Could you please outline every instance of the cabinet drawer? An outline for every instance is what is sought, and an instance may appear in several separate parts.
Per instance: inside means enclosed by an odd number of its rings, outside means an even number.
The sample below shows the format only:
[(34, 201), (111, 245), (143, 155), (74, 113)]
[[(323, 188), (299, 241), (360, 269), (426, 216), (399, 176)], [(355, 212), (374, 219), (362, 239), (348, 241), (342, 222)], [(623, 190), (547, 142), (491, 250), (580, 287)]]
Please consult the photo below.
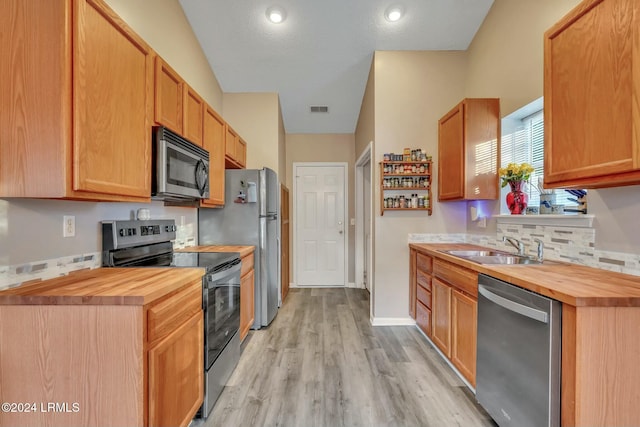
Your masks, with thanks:
[(434, 271), (434, 275), (452, 286), (461, 290), (475, 297), (477, 297), (478, 272), (473, 271), (442, 260), (436, 259), (433, 264)]
[(431, 292), (425, 289), (421, 286), (417, 286), (417, 299), (424, 304), (427, 308), (431, 309)]
[(417, 269), (422, 271), (428, 273), (432, 272), (432, 258), (429, 256), (419, 253), (417, 253)]
[(241, 259), (241, 277), (244, 277), (248, 272), (254, 268), (254, 253), (251, 253)]
[(148, 342), (152, 342), (164, 337), (173, 331), (195, 314), (202, 310), (202, 281), (194, 281), (188, 288), (169, 298), (149, 308), (147, 316)]
[(431, 310), (418, 301), (416, 304), (416, 323), (420, 328), (427, 336), (431, 337)]
[(416, 271), (417, 282), (420, 286), (424, 287), (426, 290), (431, 291), (431, 276), (428, 274), (420, 270)]

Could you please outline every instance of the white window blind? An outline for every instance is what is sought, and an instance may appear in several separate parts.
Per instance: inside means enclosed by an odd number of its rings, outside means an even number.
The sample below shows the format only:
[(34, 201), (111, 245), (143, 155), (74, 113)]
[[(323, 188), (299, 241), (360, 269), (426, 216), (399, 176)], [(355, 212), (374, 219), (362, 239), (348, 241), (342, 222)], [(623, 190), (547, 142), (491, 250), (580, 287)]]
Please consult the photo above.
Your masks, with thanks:
[[(509, 133), (502, 135), (501, 150), (501, 167), (505, 167), (509, 163), (515, 163), (520, 164), (525, 162), (531, 164), (535, 170), (531, 175), (529, 182), (537, 185), (540, 177), (540, 183), (544, 174), (544, 121), (543, 110), (538, 111), (521, 119), (515, 127)], [(556, 204), (575, 207), (576, 203), (567, 199), (575, 197), (565, 191), (560, 189), (555, 189), (555, 194)], [(528, 206), (539, 206), (539, 193), (537, 189), (530, 185), (526, 185), (525, 190), (529, 196)]]

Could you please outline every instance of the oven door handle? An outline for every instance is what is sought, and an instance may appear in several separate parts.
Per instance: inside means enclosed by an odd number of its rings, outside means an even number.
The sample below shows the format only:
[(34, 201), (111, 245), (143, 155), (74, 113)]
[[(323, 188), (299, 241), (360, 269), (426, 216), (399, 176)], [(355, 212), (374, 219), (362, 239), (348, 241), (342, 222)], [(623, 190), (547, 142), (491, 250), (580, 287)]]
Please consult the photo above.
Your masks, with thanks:
[(238, 263), (224, 270), (216, 272), (210, 275), (206, 276), (207, 289), (210, 283), (220, 282), (224, 278), (233, 276), (240, 273), (241, 267), (241, 263)]
[(492, 292), (483, 285), (478, 285), (478, 292), (483, 296), (492, 302), (508, 310), (543, 323), (548, 323), (548, 313), (516, 302), (496, 294)]

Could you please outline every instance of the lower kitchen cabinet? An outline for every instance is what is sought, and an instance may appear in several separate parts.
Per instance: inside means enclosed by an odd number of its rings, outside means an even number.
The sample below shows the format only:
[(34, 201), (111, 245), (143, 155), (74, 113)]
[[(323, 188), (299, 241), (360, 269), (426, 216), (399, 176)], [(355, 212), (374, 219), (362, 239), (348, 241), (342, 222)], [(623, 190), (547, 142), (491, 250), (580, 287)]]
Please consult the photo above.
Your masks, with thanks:
[(432, 329), (431, 321), (432, 315), (431, 310), (419, 301), (416, 301), (416, 323), (421, 330), (428, 336), (432, 336), (431, 327)]
[(204, 381), (203, 342), (202, 338), (204, 327), (201, 311), (179, 327), (157, 345), (149, 350), (148, 357), (149, 371), (148, 375), (149, 381), (148, 418), (150, 426), (187, 426), (202, 403)]
[(418, 326), (452, 363), (470, 384), (475, 388), (476, 366), (477, 304), (477, 272), (425, 254), (411, 247), (410, 254), (410, 313)]
[(452, 334), (451, 361), (466, 379), (475, 387), (476, 365), (477, 319), (477, 300), (455, 289), (451, 292), (451, 318)]
[[(202, 279), (188, 280), (175, 276), (171, 285), (164, 285), (162, 273), (151, 272), (131, 273), (145, 276), (140, 282), (117, 279), (117, 275), (130, 272), (105, 272), (125, 284), (122, 292), (117, 288), (110, 288), (101, 295), (92, 295), (85, 287), (100, 288), (100, 281), (108, 280), (91, 271), (54, 279), (63, 287), (76, 280), (79, 296), (55, 296), (39, 297), (37, 288), (32, 299), (22, 304), (0, 305), (0, 379), (0, 402), (35, 402), (39, 405), (57, 401), (66, 410), (44, 411), (39, 406), (32, 412), (0, 412), (0, 426), (28, 425), (67, 426), (188, 426), (203, 402), (204, 382), (204, 333), (202, 303)], [(156, 289), (156, 294), (147, 291), (147, 296), (127, 296), (136, 286)], [(77, 300), (81, 297), (84, 301), (65, 304), (65, 298)], [(147, 298), (153, 301), (145, 304)]]
[(239, 331), (241, 340), (244, 340), (254, 322), (255, 317), (254, 290), (255, 287), (254, 282), (254, 256), (253, 252), (241, 258), (241, 264), (240, 303), (240, 327)]
[(449, 359), (451, 356), (451, 287), (439, 280), (434, 278), (432, 282), (433, 296), (433, 311), (432, 340)]

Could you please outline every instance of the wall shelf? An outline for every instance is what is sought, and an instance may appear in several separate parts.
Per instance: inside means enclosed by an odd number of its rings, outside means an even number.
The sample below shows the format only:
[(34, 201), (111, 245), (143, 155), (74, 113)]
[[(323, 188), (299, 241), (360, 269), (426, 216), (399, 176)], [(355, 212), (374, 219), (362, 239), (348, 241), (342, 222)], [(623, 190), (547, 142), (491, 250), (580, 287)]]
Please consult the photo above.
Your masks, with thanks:
[[(380, 167), (380, 210), (381, 216), (387, 211), (416, 211), (427, 212), (430, 216), (432, 213), (431, 181), (432, 169), (432, 161), (383, 161), (379, 163)], [(422, 200), (422, 206), (419, 201), (417, 206), (412, 205), (412, 194), (417, 194), (417, 198)]]

